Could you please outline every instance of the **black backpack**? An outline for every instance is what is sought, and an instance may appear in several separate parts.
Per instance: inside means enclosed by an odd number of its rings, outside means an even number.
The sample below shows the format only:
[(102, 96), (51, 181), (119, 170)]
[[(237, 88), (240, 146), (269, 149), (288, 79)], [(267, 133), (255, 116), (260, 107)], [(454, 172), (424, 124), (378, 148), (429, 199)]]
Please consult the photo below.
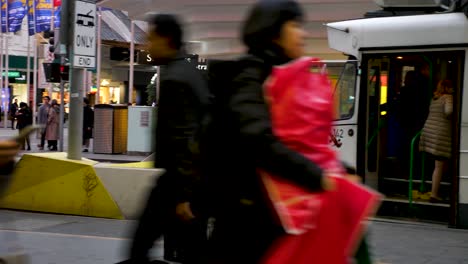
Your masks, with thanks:
[(199, 143), (200, 151), (205, 160), (211, 163), (218, 158), (226, 139), (227, 130), (229, 126), (228, 117), (228, 105), (232, 87), (231, 86), (232, 81), (236, 76), (240, 70), (238, 61), (234, 60), (207, 60), (207, 70), (203, 73), (207, 81), (210, 94), (209, 104), (205, 108), (203, 117), (201, 118), (199, 130), (196, 136)]
[(202, 191), (198, 193), (200, 201), (206, 211), (207, 210), (206, 214), (212, 215), (213, 211), (219, 206), (217, 203), (221, 195), (219, 192), (223, 190), (225, 180), (223, 176), (223, 171), (226, 170), (225, 163), (228, 158), (229, 144), (229, 129), (230, 125), (229, 110), (229, 100), (232, 93), (232, 82), (241, 69), (238, 61), (234, 60), (208, 60), (206, 69), (203, 73), (208, 85), (210, 96), (209, 104), (204, 109), (197, 131), (194, 136), (194, 141), (201, 159), (202, 170), (200, 182)]

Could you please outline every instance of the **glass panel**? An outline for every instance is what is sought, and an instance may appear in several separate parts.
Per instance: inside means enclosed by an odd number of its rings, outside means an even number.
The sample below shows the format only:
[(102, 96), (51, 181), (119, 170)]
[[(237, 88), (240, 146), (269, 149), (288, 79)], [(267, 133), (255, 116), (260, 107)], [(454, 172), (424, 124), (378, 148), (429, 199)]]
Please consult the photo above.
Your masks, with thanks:
[(346, 63), (342, 72), (341, 77), (338, 82), (336, 87), (334, 97), (335, 95), (336, 108), (335, 112), (337, 113), (336, 119), (339, 120), (350, 119), (354, 114), (355, 105), (356, 87), (356, 79), (357, 67), (355, 63)]

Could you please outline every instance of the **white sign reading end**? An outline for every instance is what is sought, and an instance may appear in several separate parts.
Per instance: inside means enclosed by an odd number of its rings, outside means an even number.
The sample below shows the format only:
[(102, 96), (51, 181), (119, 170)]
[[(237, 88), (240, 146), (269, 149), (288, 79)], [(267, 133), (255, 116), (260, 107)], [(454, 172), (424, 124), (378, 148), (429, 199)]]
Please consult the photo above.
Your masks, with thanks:
[(73, 60), (73, 66), (79, 68), (95, 68), (96, 64), (96, 49), (97, 45), (96, 30), (96, 4), (80, 1), (75, 2), (74, 26), (73, 53), (74, 53)]

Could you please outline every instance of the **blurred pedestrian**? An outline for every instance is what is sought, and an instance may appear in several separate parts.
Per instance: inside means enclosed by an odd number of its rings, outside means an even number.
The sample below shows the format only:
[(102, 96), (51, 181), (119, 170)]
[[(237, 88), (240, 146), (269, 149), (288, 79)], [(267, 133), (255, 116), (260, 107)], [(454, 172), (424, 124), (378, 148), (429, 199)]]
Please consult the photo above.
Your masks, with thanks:
[(43, 125), (44, 127), (40, 132), (41, 137), (41, 141), (38, 145), (39, 149), (42, 150), (44, 149), (46, 132), (46, 128), (48, 121), (48, 114), (50, 106), (49, 101), (50, 103), (50, 98), (49, 96), (45, 96), (41, 99), (43, 100), (43, 104), (39, 107), (38, 115), (38, 119), (37, 121), (39, 125)]
[[(17, 113), (16, 115), (18, 126), (18, 127), (20, 134), (23, 130), (23, 129), (29, 126), (33, 123), (31, 110), (25, 102), (21, 102), (19, 106), (20, 106), (20, 108)], [(31, 150), (30, 141), (29, 135), (28, 135), (21, 144), (22, 150), (25, 150), (27, 144), (27, 151)]]
[(258, 263), (275, 240), (285, 233), (272, 211), (270, 202), (264, 194), (264, 187), (260, 180), (259, 168), (311, 191), (320, 191), (330, 188), (333, 184), (319, 167), (301, 154), (287, 147), (273, 134), (270, 112), (265, 100), (264, 85), (274, 66), (284, 64), (304, 55), (305, 38), (306, 34), (302, 26), (303, 12), (297, 2), (285, 0), (261, 1), (254, 6), (242, 28), (242, 39), (248, 50), (248, 54), (238, 62), (242, 68), (233, 80), (229, 105), (229, 112), (226, 116), (231, 124), (224, 137), (223, 147), (225, 151), (219, 154), (221, 162), (217, 164), (218, 174), (217, 197), (211, 199), (216, 201), (214, 230), (212, 236), (212, 263), (252, 264)]
[(94, 122), (94, 112), (90, 105), (90, 103), (88, 98), (83, 98), (84, 107), (83, 108), (83, 152), (87, 152), (89, 151), (90, 139), (92, 138)]
[(18, 152), (19, 148), (18, 143), (13, 140), (0, 140), (0, 175), (4, 175), (11, 172), (12, 168), (12, 166), (11, 166), (14, 161), (15, 156), (19, 153)]
[(0, 140), (0, 195), (4, 189), (7, 185), (9, 181), (14, 168), (14, 159), (18, 153), (19, 149), (18, 143), (13, 140)]
[(58, 145), (59, 133), (59, 121), (60, 123), (59, 112), (60, 110), (58, 105), (57, 100), (53, 99), (51, 103), (51, 105), (48, 111), (48, 118), (46, 132), (46, 138), (48, 142), (48, 144), (49, 150), (53, 151), (57, 151), (58, 150), (57, 145)]
[(150, 195), (145, 208), (141, 216), (133, 238), (130, 254), (131, 259), (122, 263), (149, 263), (148, 254), (156, 239), (164, 235), (165, 259), (185, 263), (203, 263), (200, 256), (206, 235), (206, 225), (198, 213), (197, 203), (193, 198), (194, 189), (198, 186), (199, 173), (197, 162), (197, 152), (191, 143), (203, 112), (203, 107), (208, 101), (208, 92), (205, 82), (195, 66), (186, 59), (187, 55), (183, 50), (183, 32), (180, 24), (174, 15), (160, 14), (151, 17), (148, 41), (149, 52), (157, 64), (166, 66), (160, 80), (160, 94), (158, 100), (157, 124), (156, 128), (155, 167), (164, 168), (165, 172), (158, 180)]

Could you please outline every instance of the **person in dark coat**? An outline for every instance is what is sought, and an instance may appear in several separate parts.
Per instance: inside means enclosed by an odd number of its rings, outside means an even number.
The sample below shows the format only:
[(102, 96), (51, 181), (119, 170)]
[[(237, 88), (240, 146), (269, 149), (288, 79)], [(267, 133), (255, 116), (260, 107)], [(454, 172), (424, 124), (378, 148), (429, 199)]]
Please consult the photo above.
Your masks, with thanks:
[(197, 186), (200, 172), (196, 163), (197, 152), (191, 146), (192, 139), (203, 113), (203, 106), (207, 104), (209, 93), (205, 82), (193, 63), (189, 62), (183, 50), (182, 40), (183, 36), (182, 28), (175, 16), (166, 14), (154, 15), (149, 22), (150, 26), (149, 37), (149, 51), (151, 55), (159, 65), (164, 65), (164, 69), (161, 75), (158, 103), (155, 149), (155, 167), (164, 168), (165, 172), (158, 180), (149, 197), (145, 208), (141, 216), (133, 238), (130, 254), (131, 259), (122, 263), (148, 263), (148, 251), (152, 248), (154, 241), (164, 235), (165, 259), (185, 263), (203, 263), (199, 258), (200, 248), (203, 244), (206, 228), (203, 220), (199, 218), (197, 204), (193, 197), (194, 190)]
[[(32, 125), (32, 114), (30, 109), (26, 103), (25, 102), (21, 102), (19, 106), (21, 108), (17, 111), (16, 115), (17, 121), (17, 125), (20, 133), (21, 133), (23, 129), (31, 125)], [(31, 150), (30, 141), (30, 139), (28, 135), (22, 143), (22, 148), (24, 151), (27, 144), (27, 150)]]
[(94, 124), (94, 112), (92, 108), (90, 107), (89, 103), (90, 103), (88, 98), (83, 98), (84, 107), (83, 108), (83, 149), (84, 147), (83, 152), (88, 152), (89, 150), (90, 140), (92, 137), (93, 128)]
[(18, 99), (15, 99), (13, 103), (10, 106), (9, 113), (12, 124), (12, 130), (16, 129), (15, 128), (16, 112), (17, 112), (19, 107), (18, 104)]
[(274, 214), (270, 203), (265, 195), (263, 186), (257, 173), (259, 168), (279, 177), (286, 179), (311, 191), (320, 191), (331, 188), (333, 183), (318, 166), (302, 155), (286, 147), (273, 133), (270, 113), (264, 94), (263, 85), (275, 65), (281, 65), (303, 56), (306, 34), (302, 26), (303, 14), (298, 2), (286, 0), (276, 0), (274, 1), (260, 1), (251, 10), (242, 30), (243, 43), (248, 47), (248, 54), (239, 61), (241, 70), (233, 80), (229, 102), (229, 112), (227, 116), (230, 126), (225, 137), (225, 152), (219, 155), (222, 159), (218, 164), (219, 182), (216, 195), (215, 224), (211, 240), (211, 263), (253, 264), (259, 262), (274, 240), (285, 233)]

